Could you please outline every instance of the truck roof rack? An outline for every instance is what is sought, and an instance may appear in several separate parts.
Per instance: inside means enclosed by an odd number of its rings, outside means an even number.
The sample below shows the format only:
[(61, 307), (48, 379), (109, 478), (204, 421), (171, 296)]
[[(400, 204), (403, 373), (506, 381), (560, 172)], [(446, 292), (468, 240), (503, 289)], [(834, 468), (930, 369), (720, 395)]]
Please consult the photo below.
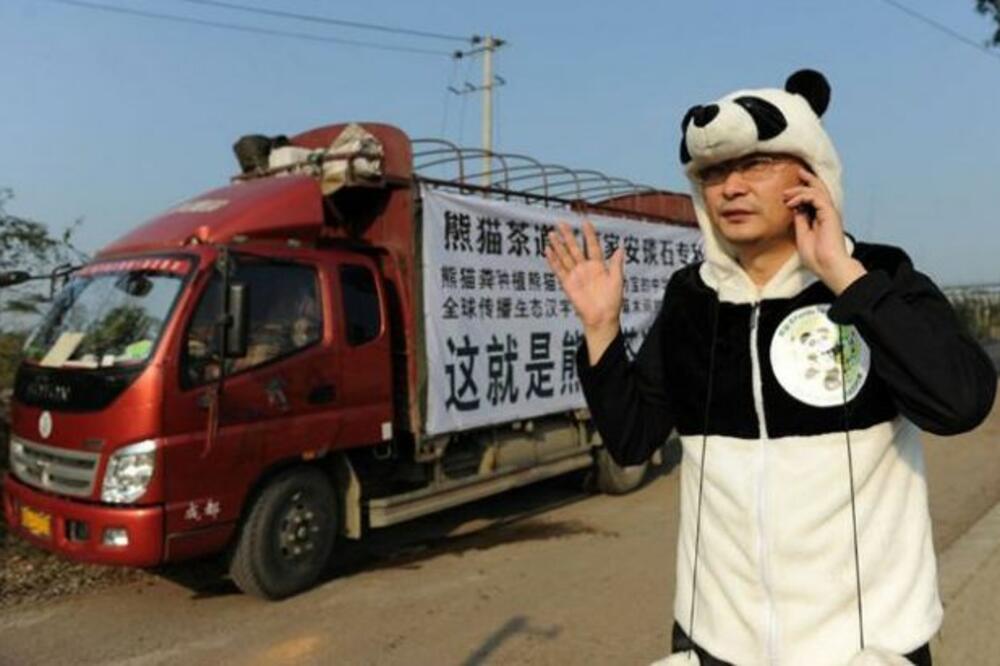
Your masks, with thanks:
[[(461, 147), (443, 138), (412, 139), (414, 178), (434, 186), (481, 194), (489, 198), (520, 199), (528, 203), (540, 203), (546, 206), (605, 209), (615, 212), (666, 218), (674, 221), (676, 217), (665, 210), (659, 215), (649, 209), (648, 205), (627, 205), (630, 199), (670, 198), (687, 196), (588, 169), (574, 169), (562, 165), (543, 163), (527, 155), (512, 153), (490, 152), (477, 148)], [(481, 163), (485, 157), (489, 159), (489, 169), (484, 169)], [(489, 185), (483, 185), (478, 181), (488, 179)]]

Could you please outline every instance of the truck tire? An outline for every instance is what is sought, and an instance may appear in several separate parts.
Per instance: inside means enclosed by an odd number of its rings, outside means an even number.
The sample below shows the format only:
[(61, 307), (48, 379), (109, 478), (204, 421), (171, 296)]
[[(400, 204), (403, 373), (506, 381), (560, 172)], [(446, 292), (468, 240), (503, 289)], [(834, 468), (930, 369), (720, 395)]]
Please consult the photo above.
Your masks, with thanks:
[(325, 569), (332, 553), (338, 530), (337, 499), (330, 479), (319, 469), (302, 467), (284, 471), (271, 480), (257, 496), (242, 526), (230, 563), (230, 576), (239, 589), (250, 595), (273, 600), (287, 597), (311, 587)]
[(604, 494), (617, 495), (625, 494), (637, 488), (644, 479), (649, 465), (648, 461), (639, 465), (623, 467), (617, 464), (603, 445), (596, 449), (596, 485), (598, 490)]

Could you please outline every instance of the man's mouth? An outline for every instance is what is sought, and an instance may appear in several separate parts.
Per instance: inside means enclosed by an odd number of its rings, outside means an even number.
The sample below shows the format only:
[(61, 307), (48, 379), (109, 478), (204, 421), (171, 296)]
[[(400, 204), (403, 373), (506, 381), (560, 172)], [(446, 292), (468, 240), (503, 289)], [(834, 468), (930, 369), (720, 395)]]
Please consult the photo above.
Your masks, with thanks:
[(733, 208), (731, 209), (727, 209), (720, 211), (720, 215), (727, 219), (742, 217), (753, 214), (753, 211), (743, 208)]

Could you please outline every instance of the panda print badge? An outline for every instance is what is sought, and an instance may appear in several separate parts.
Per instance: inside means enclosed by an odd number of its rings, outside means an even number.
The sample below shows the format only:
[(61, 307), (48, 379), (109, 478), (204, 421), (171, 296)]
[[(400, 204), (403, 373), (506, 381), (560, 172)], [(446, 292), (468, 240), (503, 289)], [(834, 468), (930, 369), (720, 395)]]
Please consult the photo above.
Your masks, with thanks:
[[(815, 407), (831, 407), (853, 399), (861, 391), (870, 371), (870, 349), (854, 326), (839, 326), (828, 318), (829, 304), (802, 307), (788, 315), (777, 328), (770, 345), (770, 360), (775, 375), (782, 388), (795, 399)], [(840, 363), (841, 345), (843, 343), (843, 372)]]

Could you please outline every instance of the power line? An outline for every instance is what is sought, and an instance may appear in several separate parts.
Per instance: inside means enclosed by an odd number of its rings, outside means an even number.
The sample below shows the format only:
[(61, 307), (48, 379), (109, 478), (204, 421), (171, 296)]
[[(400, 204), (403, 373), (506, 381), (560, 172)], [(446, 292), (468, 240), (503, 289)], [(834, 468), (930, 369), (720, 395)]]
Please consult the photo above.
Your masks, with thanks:
[(452, 64), (452, 68), (450, 76), (448, 80), (448, 85), (445, 89), (444, 94), (444, 106), (441, 129), (440, 136), (443, 138), (447, 136), (446, 133), (448, 118), (449, 104), (451, 96), (450, 88), (454, 85), (459, 63), (459, 59), (453, 57)]
[(501, 143), (501, 124), (500, 101), (500, 95), (498, 90), (495, 96), (494, 106), (495, 104), (495, 131), (493, 132), (495, 144), (499, 146)]
[[(461, 98), (462, 102), (461, 107), (459, 125), (459, 139), (458, 141), (459, 145), (464, 145), (464, 128), (466, 112), (466, 105), (467, 95), (462, 95)], [(471, 60), (466, 58), (465, 65), (465, 72), (462, 78), (467, 80), (469, 77), (469, 71), (471, 67)]]
[(453, 57), (452, 52), (401, 46), (396, 46), (364, 41), (322, 36), (304, 33), (248, 26), (133, 9), (82, 0), (49, 0), (47, 1), (82, 8), (186, 24), (197, 25), (240, 32), (292, 38), (308, 41), (361, 47), (389, 51)]
[(1000, 54), (990, 50), (987, 46), (967, 37), (943, 24), (905, 5), (894, 0), (881, 0), (886, 4), (912, 17), (965, 44), (987, 55), (1000, 59)]
[(179, 0), (197, 5), (217, 7), (242, 12), (296, 20), (397, 34), (453, 41), (477, 43), (481, 40), (477, 35), (469, 37), (369, 23), (339, 19), (329, 17), (247, 6), (220, 0)]

